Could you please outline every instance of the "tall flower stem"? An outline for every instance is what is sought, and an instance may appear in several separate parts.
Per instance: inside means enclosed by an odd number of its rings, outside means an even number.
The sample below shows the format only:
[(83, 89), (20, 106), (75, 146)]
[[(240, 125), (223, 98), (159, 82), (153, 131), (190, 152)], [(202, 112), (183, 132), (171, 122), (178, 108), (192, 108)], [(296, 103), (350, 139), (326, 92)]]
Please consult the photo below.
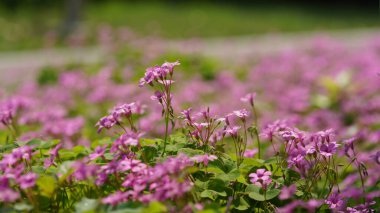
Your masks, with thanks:
[(165, 133), (164, 142), (163, 151), (161, 155), (162, 156), (164, 156), (166, 148), (168, 136), (169, 122), (169, 110), (166, 106), (165, 113)]
[(257, 142), (258, 152), (258, 159), (261, 159), (261, 144), (258, 131), (256, 126), (255, 126), (252, 128), (252, 132), (255, 137)]
[[(171, 96), (170, 92), (171, 88), (171, 83), (168, 84), (170, 85), (165, 85), (166, 100), (165, 113), (165, 133), (164, 142), (163, 151), (161, 155), (162, 156), (164, 156), (166, 150), (166, 146), (168, 142), (168, 138), (169, 124), (170, 119), (171, 99), (170, 95)], [(171, 81), (171, 78), (170, 79)]]
[(256, 138), (258, 151), (258, 159), (261, 159), (261, 144), (258, 131), (258, 122), (257, 111), (254, 104), (252, 102), (252, 110), (254, 121), (253, 132)]

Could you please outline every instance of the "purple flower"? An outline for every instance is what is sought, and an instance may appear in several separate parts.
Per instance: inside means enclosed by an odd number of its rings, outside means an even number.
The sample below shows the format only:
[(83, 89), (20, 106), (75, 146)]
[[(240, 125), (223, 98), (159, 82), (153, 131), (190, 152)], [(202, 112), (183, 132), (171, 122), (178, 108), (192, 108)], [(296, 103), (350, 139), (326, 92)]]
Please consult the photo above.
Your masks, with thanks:
[(79, 161), (73, 163), (72, 168), (74, 168), (74, 172), (72, 174), (73, 177), (80, 181), (90, 179), (88, 178), (95, 177), (98, 170), (99, 169), (97, 165), (89, 164)]
[(357, 139), (357, 137), (353, 137), (349, 139), (343, 141), (344, 145), (344, 152), (347, 157), (353, 157), (354, 151), (354, 143)]
[(21, 188), (24, 189), (30, 188), (34, 186), (37, 178), (37, 175), (34, 173), (30, 173), (26, 174), (18, 178), (17, 181), (20, 185)]
[(376, 154), (370, 156), (372, 157), (372, 158), (376, 163), (380, 165), (380, 151), (377, 151)]
[(214, 155), (210, 155), (207, 154), (203, 155), (197, 155), (190, 158), (193, 161), (198, 163), (202, 163), (206, 166), (207, 166), (209, 161), (213, 161), (217, 159), (218, 158)]
[(127, 201), (128, 197), (128, 193), (123, 192), (119, 191), (116, 192), (102, 199), (102, 203), (106, 204), (110, 204), (110, 205), (114, 206), (120, 203)]
[(309, 212), (315, 212), (315, 209), (321, 205), (321, 202), (317, 200), (312, 199), (307, 202), (305, 202), (301, 200), (297, 200), (293, 201), (285, 206), (277, 209), (276, 212), (281, 213), (285, 213), (296, 212), (295, 210), (300, 207), (306, 209), (308, 213)]
[(58, 143), (60, 144), (57, 144), (54, 148), (49, 151), (49, 154), (54, 157), (57, 157), (58, 156), (58, 152), (61, 148), (63, 144), (62, 143)]
[(156, 100), (160, 103), (162, 104), (163, 102), (163, 98), (164, 94), (163, 93), (159, 91), (155, 91), (154, 95), (152, 97), (151, 95), (151, 100), (157, 101)]
[(137, 104), (133, 102), (129, 104), (123, 104), (114, 108), (111, 113), (114, 119), (114, 120), (118, 121), (119, 120), (121, 116), (130, 117), (132, 115), (132, 111), (133, 109), (136, 105)]
[(120, 161), (118, 167), (118, 171), (122, 172), (129, 171), (136, 172), (140, 172), (146, 169), (147, 167), (147, 165), (143, 163), (139, 160), (130, 159), (127, 159)]
[(178, 65), (180, 65), (180, 63), (178, 61), (173, 63), (166, 62), (160, 66), (156, 66), (148, 68), (146, 70), (144, 77), (140, 79), (139, 84), (140, 87), (144, 86), (146, 84), (153, 86), (153, 82), (155, 81), (157, 82), (162, 81), (160, 82), (166, 85), (169, 83), (171, 84), (173, 82), (166, 82), (167, 80), (166, 78), (169, 73), (171, 77), (173, 75), (174, 67)]
[(44, 168), (46, 169), (53, 165), (56, 165), (53, 158), (45, 158), (44, 163)]
[(20, 195), (19, 193), (9, 188), (4, 188), (6, 189), (1, 189), (0, 192), (0, 201), (6, 203), (10, 203), (16, 201), (18, 198), (19, 200)]
[(375, 210), (371, 208), (371, 205), (373, 205), (377, 203), (374, 201), (370, 201), (372, 202), (366, 202), (363, 204), (358, 205), (354, 207), (347, 207), (347, 212), (350, 213), (375, 213)]
[(4, 111), (0, 111), (0, 121), (3, 125), (7, 126), (11, 124), (12, 122), (13, 116), (11, 111), (9, 110), (2, 110)]
[(279, 197), (281, 200), (285, 200), (291, 198), (296, 191), (296, 189), (297, 189), (295, 184), (290, 185), (289, 187), (285, 186), (281, 189), (281, 193), (280, 193)]
[(256, 93), (249, 93), (240, 99), (242, 102), (246, 102), (249, 103), (253, 108), (254, 104), (254, 100), (256, 96)]
[(169, 70), (169, 72), (172, 76), (174, 69), (174, 67), (180, 65), (179, 61), (178, 60), (174, 62), (164, 62), (166, 63), (162, 64), (162, 68), (163, 67)]
[(191, 116), (190, 115), (192, 108), (188, 108), (188, 109), (181, 111), (182, 116), (183, 114), (183, 118), (184, 118), (189, 122), (193, 121), (192, 120)]
[(109, 115), (107, 116), (106, 116), (100, 119), (96, 125), (97, 127), (98, 125), (98, 133), (100, 133), (101, 132), (103, 128), (109, 129), (117, 123), (117, 122), (114, 118), (113, 116)]
[(259, 169), (255, 172), (257, 173), (252, 173), (249, 175), (251, 183), (252, 183), (258, 186), (263, 188), (265, 190), (267, 187), (272, 181), (271, 177), (272, 173), (269, 171), (264, 170), (266, 169)]
[(225, 134), (228, 134), (232, 137), (237, 137), (238, 133), (238, 130), (242, 127), (236, 126), (232, 127), (233, 128), (229, 127), (225, 130), (224, 131)]
[(124, 133), (116, 140), (114, 145), (129, 146), (138, 146), (139, 144), (139, 139), (140, 135), (139, 134), (131, 133)]
[(155, 78), (154, 73), (154, 69), (152, 68), (148, 68), (147, 67), (146, 72), (144, 77), (140, 79), (139, 84), (140, 87), (144, 86), (146, 84), (152, 85), (152, 83)]
[(249, 158), (255, 157), (254, 156), (258, 151), (258, 149), (257, 148), (253, 148), (255, 149), (247, 150), (244, 152), (244, 157)]
[(338, 193), (339, 192), (334, 192), (329, 195), (329, 196), (325, 201), (326, 204), (328, 204), (330, 209), (340, 209), (338, 208), (343, 207), (344, 203), (343, 199), (342, 198)]
[(103, 145), (105, 146), (97, 146), (94, 151), (94, 152), (89, 155), (89, 159), (92, 160), (93, 160), (99, 157), (103, 157), (107, 147), (107, 145)]
[(322, 144), (320, 147), (320, 154), (326, 157), (329, 157), (332, 156), (335, 152), (336, 154), (337, 148), (339, 145), (335, 142), (331, 142), (326, 145), (327, 144)]
[(249, 112), (245, 109), (240, 110), (234, 111), (233, 110), (232, 114), (229, 115), (234, 115), (238, 117), (243, 121), (245, 121), (248, 116), (249, 116)]

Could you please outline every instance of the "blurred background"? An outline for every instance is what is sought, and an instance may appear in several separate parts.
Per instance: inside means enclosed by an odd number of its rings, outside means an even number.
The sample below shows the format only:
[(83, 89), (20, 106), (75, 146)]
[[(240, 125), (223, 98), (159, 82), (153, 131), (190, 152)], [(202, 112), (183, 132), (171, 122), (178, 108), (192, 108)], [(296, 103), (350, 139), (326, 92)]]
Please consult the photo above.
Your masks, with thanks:
[(374, 0), (320, 1), (292, 0), (288, 1), (274, 0), (237, 0), (233, 1), (223, 0), (149, 0), (140, 1), (134, 0), (0, 0), (0, 51), (41, 48), (47, 45), (49, 38), (57, 40), (56, 46), (65, 46), (63, 40), (76, 32), (78, 40), (88, 45), (95, 42), (95, 35), (100, 26), (110, 26), (114, 28), (126, 27), (133, 32), (143, 36), (156, 36), (173, 39), (179, 39), (193, 37), (206, 38), (245, 35), (255, 35), (269, 33), (317, 31), (327, 31), (357, 28), (375, 28), (379, 26), (378, 2)]
[(0, 0), (0, 69), (1, 85), (11, 84), (22, 79), (33, 78), (34, 71), (47, 65), (60, 65), (74, 62), (95, 63), (105, 59), (109, 55), (115, 55), (115, 51), (107, 51), (128, 43), (147, 44), (153, 40), (161, 40), (150, 45), (134, 45), (133, 49), (140, 48), (145, 49), (160, 46), (175, 52), (195, 53), (229, 61), (248, 55), (273, 53), (286, 49), (299, 48), (317, 36), (327, 35), (354, 47), (378, 34), (379, 22), (378, 2), (373, 0), (323, 1), (292, 0), (288, 1), (274, 0), (237, 0), (233, 1), (223, 0), (143, 0)]

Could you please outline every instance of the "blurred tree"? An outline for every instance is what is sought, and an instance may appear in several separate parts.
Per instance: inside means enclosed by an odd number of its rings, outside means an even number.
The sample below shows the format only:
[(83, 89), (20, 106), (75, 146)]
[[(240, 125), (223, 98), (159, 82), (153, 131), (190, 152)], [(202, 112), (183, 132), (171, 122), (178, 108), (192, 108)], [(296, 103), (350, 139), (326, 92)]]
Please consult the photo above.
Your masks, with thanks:
[(65, 18), (63, 22), (60, 34), (61, 37), (65, 37), (71, 33), (75, 30), (80, 21), (81, 16), (83, 8), (84, 0), (66, 0), (65, 8), (66, 8)]

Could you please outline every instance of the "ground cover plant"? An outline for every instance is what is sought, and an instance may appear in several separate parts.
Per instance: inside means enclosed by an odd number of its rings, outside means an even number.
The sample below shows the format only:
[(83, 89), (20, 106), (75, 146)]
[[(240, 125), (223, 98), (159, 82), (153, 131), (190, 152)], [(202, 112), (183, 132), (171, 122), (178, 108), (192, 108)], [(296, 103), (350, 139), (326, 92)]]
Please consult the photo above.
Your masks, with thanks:
[[(335, 42), (327, 40), (319, 40), (304, 52), (287, 52), (242, 65), (247, 71), (242, 73), (222, 72), (214, 73), (186, 55), (178, 61), (162, 62), (141, 72), (142, 64), (152, 63), (163, 52), (148, 49), (131, 60), (135, 63), (125, 67), (125, 61), (119, 59), (130, 53), (115, 53), (116, 58), (95, 72), (76, 65), (58, 73), (44, 70), (36, 82), (30, 82), (9, 94), (4, 90), (0, 104), (1, 138), (0, 206), (2, 211), (19, 212), (254, 212), (374, 212), (379, 209), (380, 152), (379, 147), (379, 95), (379, 42), (374, 41), (360, 51), (349, 51)], [(195, 67), (204, 71), (188, 76), (186, 70)], [(134, 74), (133, 69), (141, 70)]]

